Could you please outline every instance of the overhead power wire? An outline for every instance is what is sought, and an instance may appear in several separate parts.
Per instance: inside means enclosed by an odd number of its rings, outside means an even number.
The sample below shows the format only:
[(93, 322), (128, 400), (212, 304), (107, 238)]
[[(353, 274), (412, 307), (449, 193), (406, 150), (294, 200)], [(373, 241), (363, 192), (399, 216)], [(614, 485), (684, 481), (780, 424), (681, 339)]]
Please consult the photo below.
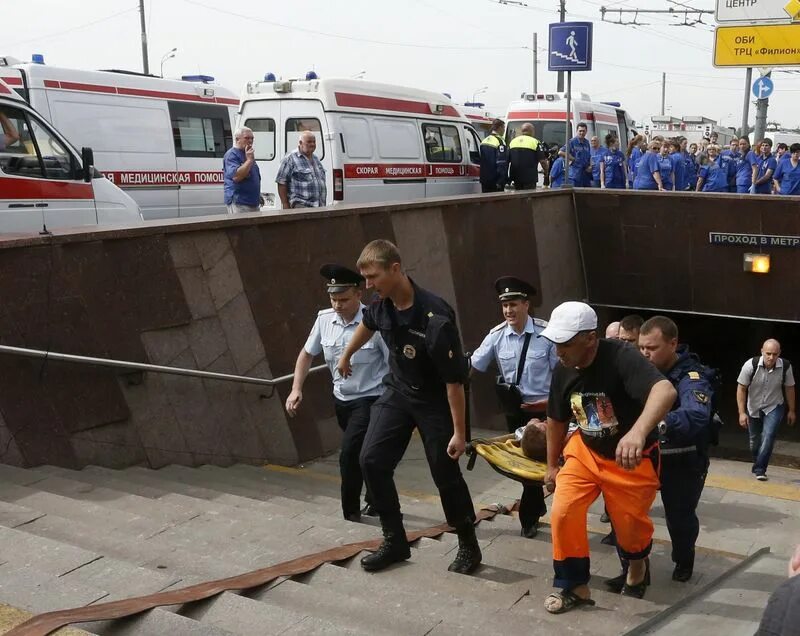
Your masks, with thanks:
[(7, 46), (11, 47), (32, 42), (36, 42), (57, 37), (80, 30), (108, 21), (135, 10), (138, 11), (138, 6), (133, 6), (113, 14), (82, 24), (74, 26), (64, 30), (37, 37), (12, 42)]

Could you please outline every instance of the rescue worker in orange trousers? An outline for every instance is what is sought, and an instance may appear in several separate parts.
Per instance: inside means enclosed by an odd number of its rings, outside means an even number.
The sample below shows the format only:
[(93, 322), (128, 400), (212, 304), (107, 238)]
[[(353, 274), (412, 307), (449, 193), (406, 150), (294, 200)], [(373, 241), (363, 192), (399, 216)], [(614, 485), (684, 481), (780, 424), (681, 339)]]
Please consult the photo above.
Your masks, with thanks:
[[(619, 555), (631, 562), (621, 594), (642, 598), (649, 583), (649, 554), (652, 544), (653, 524), (648, 515), (659, 485), (657, 469), (658, 451), (656, 427), (673, 405), (677, 394), (671, 383), (633, 347), (619, 341), (600, 339), (597, 332), (597, 316), (589, 304), (567, 301), (555, 308), (541, 336), (555, 342), (560, 364), (554, 371), (549, 395), (547, 434), (548, 457), (545, 484), (554, 494), (551, 511), (554, 570), (554, 586), (561, 590), (546, 597), (545, 610), (556, 615), (583, 605), (593, 605), (589, 589), (590, 563), (586, 520), (587, 510), (602, 492), (616, 534)], [(565, 443), (568, 424), (573, 417), (578, 423), (578, 431)], [(558, 467), (563, 453), (564, 464)]]

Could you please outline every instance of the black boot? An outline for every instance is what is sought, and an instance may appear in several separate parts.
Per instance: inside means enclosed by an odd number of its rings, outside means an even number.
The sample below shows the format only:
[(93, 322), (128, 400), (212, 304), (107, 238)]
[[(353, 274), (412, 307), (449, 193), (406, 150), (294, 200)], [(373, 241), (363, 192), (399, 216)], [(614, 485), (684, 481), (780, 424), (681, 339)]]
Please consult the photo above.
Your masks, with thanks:
[(455, 558), (448, 568), (448, 571), (464, 574), (470, 574), (478, 567), (482, 559), (482, 555), (475, 532), (474, 524), (470, 519), (456, 528), (458, 539), (459, 547)]
[(410, 548), (402, 522), (402, 517), (392, 521), (381, 519), (382, 531), (384, 536), (384, 540), (377, 550), (361, 559), (361, 565), (364, 570), (371, 571), (381, 570), (394, 563), (409, 559), (411, 555)]

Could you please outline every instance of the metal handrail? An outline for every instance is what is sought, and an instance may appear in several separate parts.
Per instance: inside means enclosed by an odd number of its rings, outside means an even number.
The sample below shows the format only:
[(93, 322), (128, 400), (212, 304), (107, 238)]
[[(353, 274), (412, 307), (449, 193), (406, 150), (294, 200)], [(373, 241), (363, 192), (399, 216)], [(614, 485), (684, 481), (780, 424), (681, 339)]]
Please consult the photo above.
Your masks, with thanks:
[[(253, 384), (272, 387), (280, 383), (293, 379), (294, 374), (289, 374), (270, 379), (253, 377), (166, 366), (111, 359), (84, 356), (10, 346), (0, 345), (0, 353), (63, 362), (116, 368), (139, 371), (147, 371), (175, 375), (196, 377), (214, 380)], [(310, 368), (309, 374), (328, 368), (325, 364)]]

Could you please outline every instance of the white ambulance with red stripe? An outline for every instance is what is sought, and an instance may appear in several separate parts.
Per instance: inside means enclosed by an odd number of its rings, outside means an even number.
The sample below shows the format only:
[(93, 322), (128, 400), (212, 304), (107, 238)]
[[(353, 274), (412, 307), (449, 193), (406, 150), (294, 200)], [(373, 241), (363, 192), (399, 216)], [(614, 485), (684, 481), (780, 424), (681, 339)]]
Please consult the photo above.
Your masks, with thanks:
[(12, 87), (77, 147), (88, 146), (93, 148), (97, 168), (137, 201), (145, 219), (169, 218), (224, 213), (222, 159), (225, 152), (232, 144), (232, 127), (238, 103), (237, 95), (213, 83), (213, 78), (206, 76), (185, 76), (182, 80), (168, 79), (122, 71), (88, 71), (55, 67), (39, 63), (20, 63), (12, 58), (0, 58), (0, 78)]
[(416, 89), (352, 79), (318, 79), (310, 73), (305, 80), (273, 80), (248, 83), (243, 93), (237, 125), (253, 129), (255, 157), (260, 169), (266, 208), (278, 209), (281, 205), (275, 180), (282, 157), (296, 149), (301, 132), (314, 131), (317, 140), (316, 153), (326, 170), (329, 204), (340, 202), (353, 203), (406, 201), (430, 197), (479, 193), (479, 138), (467, 119), (444, 94)]
[(474, 128), (481, 140), (485, 139), (491, 133), (491, 125), (496, 117), (489, 111), (485, 109), (485, 104), (477, 102), (465, 102), (467, 103), (457, 105), (458, 110), (467, 118)]
[(83, 147), (80, 155), (70, 143), (32, 108), (7, 84), (0, 79), (0, 234), (46, 232), (52, 229), (93, 225), (128, 225), (140, 223), (142, 219), (136, 202), (95, 170), (92, 149)]
[[(536, 138), (545, 143), (550, 148), (564, 146), (566, 137), (566, 104), (566, 94), (558, 93), (537, 93), (535, 94), (523, 94), (521, 99), (513, 102), (508, 106), (506, 133), (508, 142), (518, 135), (523, 124), (530, 123), (534, 125)], [(633, 121), (628, 113), (617, 102), (594, 102), (587, 94), (580, 94), (576, 99), (573, 95), (570, 116), (570, 137), (574, 136), (577, 124), (583, 122), (588, 125), (587, 138), (597, 135), (601, 144), (605, 146), (605, 136), (612, 132), (619, 140), (623, 150), (628, 140), (634, 136)]]

